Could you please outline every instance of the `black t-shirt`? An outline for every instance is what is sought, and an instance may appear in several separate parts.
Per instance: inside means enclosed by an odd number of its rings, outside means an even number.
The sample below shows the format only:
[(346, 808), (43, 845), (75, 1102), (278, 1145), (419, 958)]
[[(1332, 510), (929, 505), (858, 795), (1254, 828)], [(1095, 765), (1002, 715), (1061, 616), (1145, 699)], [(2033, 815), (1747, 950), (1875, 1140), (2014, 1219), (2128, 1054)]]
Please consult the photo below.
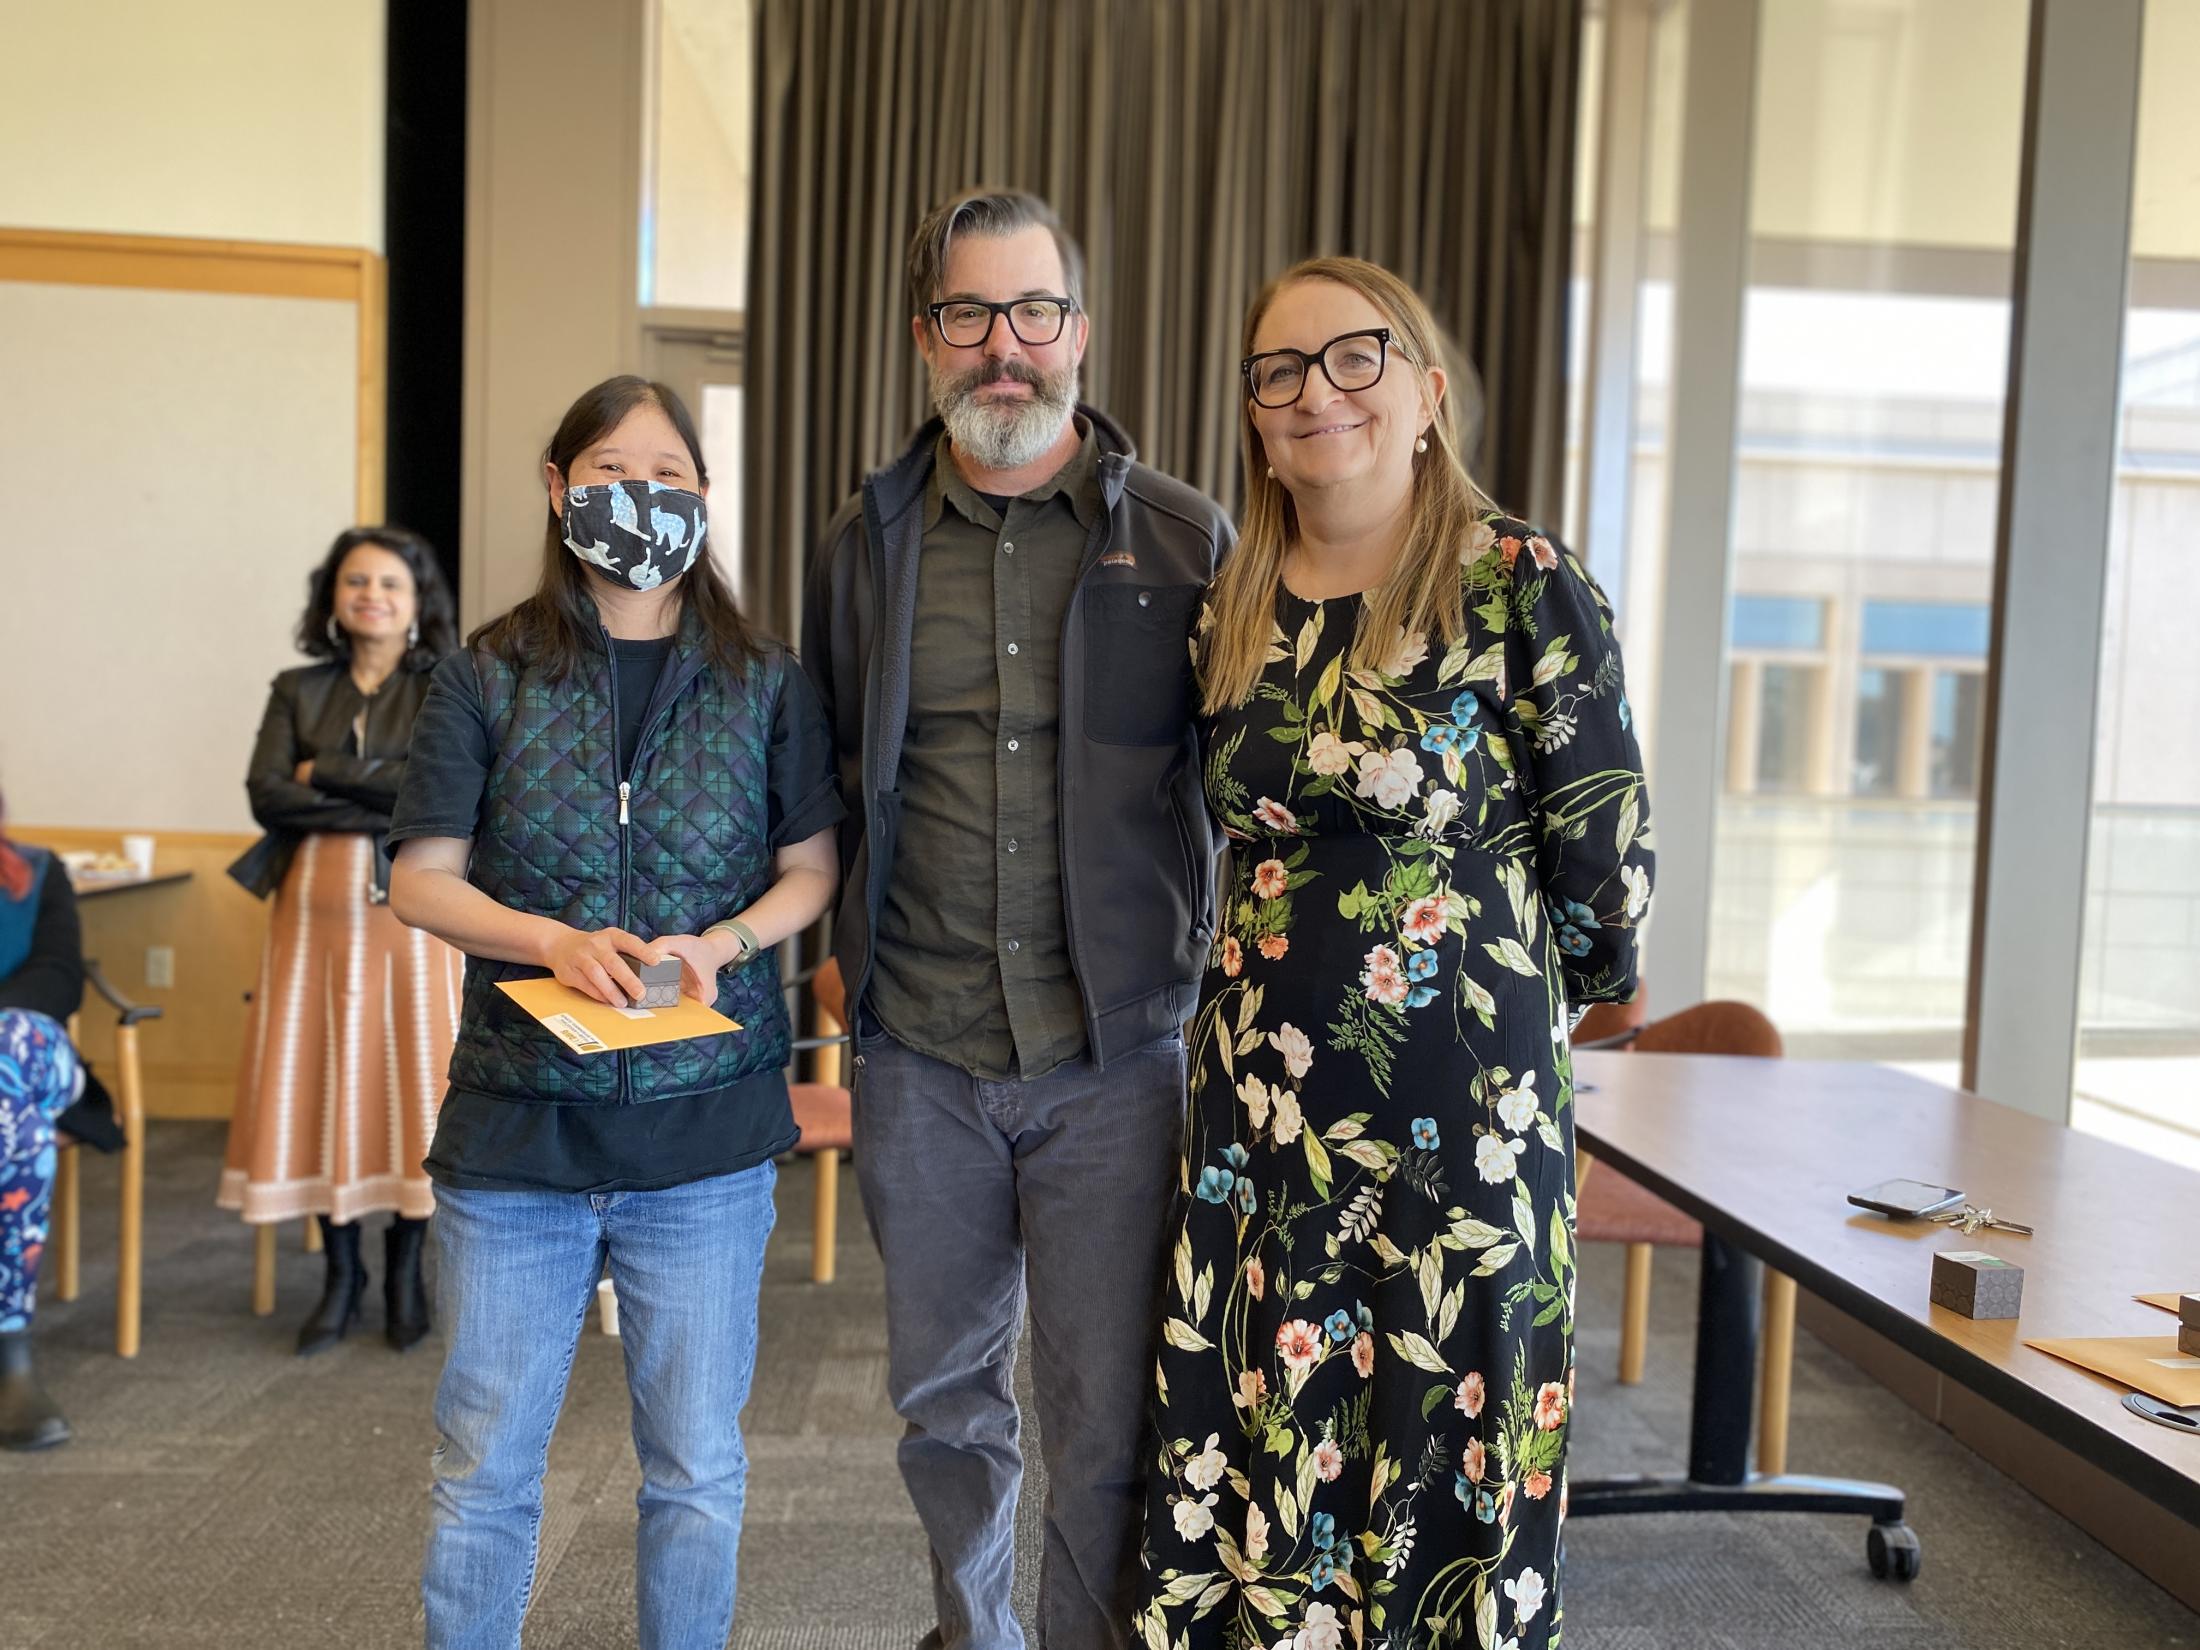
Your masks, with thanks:
[[(599, 1192), (658, 1189), (745, 1169), (792, 1147), (797, 1141), (783, 1072), (772, 1070), (709, 1093), (616, 1108), (505, 1100), (452, 1086), (445, 1097), (425, 1166), (432, 1179), (458, 1188)], [(415, 836), (473, 837), (495, 753), (471, 657), (463, 650), (442, 662), (414, 729), (405, 779), (388, 836), (392, 845)], [(791, 660), (786, 660), (767, 753), (765, 803), (769, 844), (774, 851), (831, 827), (843, 817), (829, 728), (814, 690)], [(618, 711), (618, 760), (622, 774), (631, 766), (651, 697), (673, 647), (669, 639), (612, 643)]]
[(642, 722), (667, 660), (671, 657), (674, 637), (643, 640), (610, 640), (615, 673), (618, 719), (616, 734), (616, 766), (621, 777), (629, 776), (643, 731)]

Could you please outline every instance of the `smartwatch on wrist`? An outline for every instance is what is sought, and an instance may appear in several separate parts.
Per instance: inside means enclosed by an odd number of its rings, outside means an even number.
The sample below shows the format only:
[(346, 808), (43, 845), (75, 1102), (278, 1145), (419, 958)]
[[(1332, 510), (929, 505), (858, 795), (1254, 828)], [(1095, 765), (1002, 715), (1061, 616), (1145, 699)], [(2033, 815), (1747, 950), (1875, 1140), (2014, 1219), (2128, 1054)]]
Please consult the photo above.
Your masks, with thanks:
[(727, 918), (713, 924), (706, 930), (706, 934), (725, 931), (732, 935), (738, 947), (736, 954), (728, 963), (726, 967), (737, 967), (756, 955), (762, 948), (753, 930), (737, 919)]

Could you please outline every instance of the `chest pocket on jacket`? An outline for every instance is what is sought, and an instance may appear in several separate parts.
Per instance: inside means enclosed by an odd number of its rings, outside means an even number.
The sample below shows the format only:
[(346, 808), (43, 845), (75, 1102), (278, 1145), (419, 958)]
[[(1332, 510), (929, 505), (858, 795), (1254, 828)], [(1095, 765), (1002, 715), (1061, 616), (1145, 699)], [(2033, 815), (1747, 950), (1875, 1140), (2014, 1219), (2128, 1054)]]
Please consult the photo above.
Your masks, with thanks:
[(1085, 733), (1095, 741), (1123, 745), (1173, 745), (1182, 738), (1193, 711), (1193, 678), (1188, 641), (1201, 589), (1200, 585), (1154, 586), (1112, 583), (1094, 586), (1083, 593)]

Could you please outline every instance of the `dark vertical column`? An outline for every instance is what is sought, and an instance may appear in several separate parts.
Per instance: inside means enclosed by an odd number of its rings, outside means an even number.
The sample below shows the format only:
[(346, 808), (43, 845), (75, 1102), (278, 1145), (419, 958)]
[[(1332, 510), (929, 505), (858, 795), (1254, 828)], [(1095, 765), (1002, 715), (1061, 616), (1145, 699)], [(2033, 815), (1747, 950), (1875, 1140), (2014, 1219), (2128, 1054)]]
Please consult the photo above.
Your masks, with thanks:
[(1689, 1479), (1698, 1485), (1740, 1485), (1748, 1475), (1757, 1356), (1761, 1263), (1707, 1231), (1702, 1243), (1697, 1350), (1693, 1394)]
[(388, 266), (387, 519), (424, 534), (435, 547), (455, 594), (459, 571), (465, 250), (468, 0), (387, 0), (385, 166), (385, 244)]

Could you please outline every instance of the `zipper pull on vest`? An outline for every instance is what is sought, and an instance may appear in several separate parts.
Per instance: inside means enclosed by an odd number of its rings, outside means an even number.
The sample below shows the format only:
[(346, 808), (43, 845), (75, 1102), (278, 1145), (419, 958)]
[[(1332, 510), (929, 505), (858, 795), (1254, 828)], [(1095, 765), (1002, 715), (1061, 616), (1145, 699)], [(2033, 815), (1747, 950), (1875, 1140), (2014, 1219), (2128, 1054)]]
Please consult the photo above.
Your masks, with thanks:
[(630, 823), (629, 809), (630, 782), (620, 781), (618, 788), (619, 804), (618, 822), (622, 827)]

